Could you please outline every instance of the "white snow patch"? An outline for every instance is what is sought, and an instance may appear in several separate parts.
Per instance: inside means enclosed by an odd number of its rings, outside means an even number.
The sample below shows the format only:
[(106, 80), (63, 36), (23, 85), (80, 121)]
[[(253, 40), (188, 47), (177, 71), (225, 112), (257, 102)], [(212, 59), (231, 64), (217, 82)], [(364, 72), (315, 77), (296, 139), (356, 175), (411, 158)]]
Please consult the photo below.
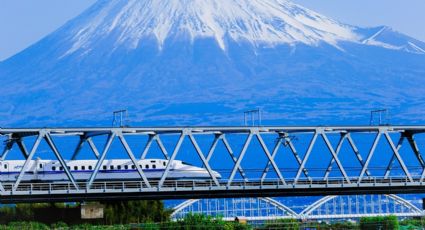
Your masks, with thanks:
[(384, 27), (376, 33), (370, 37), (366, 39), (361, 43), (365, 44), (369, 44), (367, 43), (371, 42), (375, 41), (375, 37), (376, 38), (389, 28), (386, 27)]
[(102, 39), (112, 36), (118, 36), (114, 39), (116, 47), (127, 46), (135, 49), (145, 37), (155, 37), (161, 47), (167, 38), (187, 33), (191, 39), (211, 37), (215, 39), (222, 49), (226, 50), (226, 39), (231, 39), (235, 41), (248, 41), (257, 47), (261, 45), (274, 46), (280, 44), (288, 44), (301, 43), (313, 45), (323, 42), (336, 46), (337, 42), (342, 40), (359, 42), (359, 37), (352, 27), (337, 22), (286, 0), (107, 0), (101, 0), (92, 8), (98, 11), (86, 13), (81, 17), (88, 17), (76, 26), (75, 33), (71, 36), (72, 46), (64, 55), (65, 56), (73, 53), (80, 49), (86, 49)]
[(425, 50), (415, 44), (411, 42), (408, 42), (408, 43), (413, 49), (419, 53), (425, 54)]
[(365, 42), (362, 43), (368, 45), (369, 45), (382, 47), (386, 49), (398, 50), (402, 50), (403, 49), (402, 45), (401, 47), (399, 46), (395, 46), (390, 44), (375, 40), (371, 39), (369, 39)]
[(392, 29), (388, 27), (384, 27), (370, 37), (362, 41), (362, 44), (368, 45), (377, 46), (387, 49), (398, 50), (403, 50), (403, 51), (415, 53), (420, 54), (425, 54), (425, 50), (410, 41), (407, 41), (405, 45), (399, 45), (399, 46), (381, 41), (379, 41), (379, 36), (384, 32)]

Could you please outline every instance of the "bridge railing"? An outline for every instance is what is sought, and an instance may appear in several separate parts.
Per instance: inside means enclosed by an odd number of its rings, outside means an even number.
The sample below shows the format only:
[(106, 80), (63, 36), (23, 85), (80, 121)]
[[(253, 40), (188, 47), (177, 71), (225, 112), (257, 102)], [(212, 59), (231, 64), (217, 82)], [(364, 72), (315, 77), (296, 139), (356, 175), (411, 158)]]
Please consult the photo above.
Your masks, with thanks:
[(372, 187), (376, 186), (380, 187), (384, 186), (399, 185), (421, 186), (425, 184), (424, 182), (420, 182), (419, 179), (412, 182), (408, 177), (371, 177), (365, 178), (359, 183), (354, 182), (359, 178), (351, 177), (349, 182), (345, 178), (337, 177), (324, 180), (321, 178), (312, 178), (309, 180), (288, 181), (284, 184), (279, 179), (257, 180), (250, 181), (240, 180), (235, 180), (229, 185), (227, 180), (220, 180), (218, 186), (211, 180), (200, 181), (188, 180), (184, 180), (166, 181), (159, 187), (159, 181), (152, 181), (149, 188), (143, 181), (110, 181), (96, 182), (90, 185), (86, 182), (78, 182), (76, 187), (72, 182), (52, 182), (48, 183), (38, 182), (34, 182), (30, 183), (26, 182), (21, 183), (14, 191), (13, 189), (14, 183), (3, 183), (4, 191), (1, 195), (14, 194), (34, 194), (69, 193), (76, 192), (81, 193), (104, 192), (139, 192), (166, 191), (173, 190), (177, 191), (181, 190), (210, 191), (218, 189), (237, 189), (241, 190), (264, 189), (282, 189), (305, 188), (326, 188), (335, 187), (339, 188), (350, 187), (361, 187), (365, 186)]
[[(417, 137), (425, 131), (425, 126), (336, 126), (320, 127), (174, 127), (152, 128), (94, 128), (22, 129), (0, 129), (0, 136), (5, 139), (4, 149), (0, 159), (0, 163), (5, 162), (9, 153), (16, 149), (24, 159), (24, 163), (14, 181), (0, 180), (0, 194), (6, 197), (11, 194), (64, 193), (117, 192), (161, 192), (166, 191), (170, 194), (192, 190), (200, 196), (207, 196), (209, 191), (216, 194), (219, 189), (222, 195), (243, 190), (271, 191), (278, 190), (284, 195), (291, 190), (295, 192), (305, 192), (321, 188), (324, 194), (330, 188), (341, 188), (364, 189), (383, 186), (387, 189), (411, 186), (422, 187), (425, 179), (425, 164), (417, 142), (425, 140)], [(120, 145), (126, 160), (132, 163), (140, 178), (129, 181), (118, 180), (105, 182), (97, 179), (102, 165), (108, 158), (114, 142)], [(47, 183), (29, 183), (26, 174), (32, 173), (28, 166), (37, 156), (42, 160), (46, 151), (39, 148), (43, 142), (57, 161), (68, 179), (66, 182), (54, 181)], [(211, 178), (206, 180), (170, 180), (172, 166), (182, 153), (186, 151), (190, 159), (198, 159), (197, 167), (208, 173)], [(67, 163), (81, 157), (80, 152), (84, 145), (88, 146), (95, 159), (96, 164), (85, 182), (77, 180)], [(167, 162), (165, 168), (159, 178), (148, 178), (144, 169), (139, 166), (138, 161), (148, 159), (148, 155), (152, 149), (153, 143), (157, 144), (160, 153)], [(71, 148), (72, 156), (63, 153), (57, 144), (60, 137), (66, 139), (71, 137), (78, 138), (78, 143)], [(262, 156), (266, 165), (251, 171), (245, 168), (243, 162), (256, 160)], [(128, 140), (136, 137), (143, 137), (148, 140), (142, 151), (136, 151)], [(324, 168), (314, 168), (310, 162), (315, 160), (326, 160)], [(366, 134), (370, 139), (361, 149), (356, 142)], [(220, 171), (220, 167), (227, 164), (230, 168), (220, 176), (214, 173)], [(294, 162), (288, 170), (283, 165), (289, 156)], [(407, 140), (410, 153), (403, 153), (403, 144)], [(171, 149), (163, 140), (168, 137), (172, 137)], [(25, 142), (34, 141), (32, 147), (27, 149)], [(218, 159), (215, 164), (212, 159), (219, 154), (225, 154)], [(355, 159), (350, 162), (343, 160), (347, 155)], [(297, 137), (304, 137), (304, 141), (296, 144)], [(413, 166), (407, 165), (412, 159), (416, 162)], [(388, 162), (382, 161), (382, 157), (388, 158)], [(358, 167), (353, 170), (353, 161)], [(283, 147), (287, 155), (281, 154)], [(99, 148), (100, 143), (104, 144), (103, 149)], [(342, 177), (331, 177), (335, 174)], [(67, 143), (75, 143), (71, 141), (63, 141)], [(285, 158), (278, 161), (279, 156)], [(300, 153), (299, 149), (306, 149)]]

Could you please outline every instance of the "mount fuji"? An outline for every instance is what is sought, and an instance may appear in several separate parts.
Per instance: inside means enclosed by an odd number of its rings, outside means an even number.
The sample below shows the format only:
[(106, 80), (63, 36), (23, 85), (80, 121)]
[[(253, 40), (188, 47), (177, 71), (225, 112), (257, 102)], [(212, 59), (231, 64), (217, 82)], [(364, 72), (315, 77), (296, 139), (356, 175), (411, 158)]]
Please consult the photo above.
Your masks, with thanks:
[(0, 102), (1, 126), (15, 126), (110, 125), (112, 111), (125, 108), (130, 111), (132, 125), (242, 125), (243, 111), (254, 108), (261, 108), (264, 112), (265, 124), (367, 124), (369, 120), (369, 111), (376, 108), (388, 108), (392, 113), (392, 123), (423, 123), (425, 119), (425, 76), (425, 43), (400, 33), (388, 27), (363, 28), (341, 23), (286, 0), (100, 0), (79, 16), (35, 44), (0, 64), (0, 83), (3, 87)]

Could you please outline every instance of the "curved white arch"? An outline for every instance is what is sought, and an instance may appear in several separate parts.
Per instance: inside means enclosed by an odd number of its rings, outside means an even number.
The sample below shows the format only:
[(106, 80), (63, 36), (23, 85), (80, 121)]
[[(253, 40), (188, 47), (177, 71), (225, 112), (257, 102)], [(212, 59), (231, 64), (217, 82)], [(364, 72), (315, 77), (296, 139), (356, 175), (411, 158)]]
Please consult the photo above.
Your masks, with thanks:
[[(389, 215), (389, 213), (347, 213), (343, 214), (339, 213), (331, 213), (320, 215), (313, 214), (319, 209), (328, 202), (341, 196), (327, 196), (320, 199), (313, 203), (306, 208), (299, 214), (294, 211), (280, 202), (274, 199), (266, 197), (264, 198), (258, 198), (256, 199), (261, 200), (277, 208), (286, 214), (283, 216), (261, 216), (247, 217), (248, 220), (269, 220), (279, 218), (311, 219), (317, 219), (315, 218), (325, 219), (330, 218), (334, 219), (343, 218), (358, 218), (368, 216), (382, 216)], [(408, 217), (423, 216), (424, 212), (419, 208), (414, 205), (408, 201), (396, 195), (390, 194), (382, 195), (405, 208), (408, 211), (397, 213), (390, 213), (393, 215), (403, 217)], [(171, 215), (172, 218), (176, 218), (176, 216), (186, 208), (189, 207), (202, 199), (190, 199), (192, 200), (187, 200), (174, 207), (173, 212)], [(231, 219), (229, 216), (227, 219)]]
[(171, 217), (173, 217), (179, 213), (180, 211), (189, 206), (195, 203), (201, 199), (189, 199), (191, 200), (187, 200), (181, 203), (175, 207), (173, 209), (173, 213), (172, 211)]
[(310, 205), (302, 211), (299, 215), (301, 216), (305, 216), (311, 214), (311, 212), (312, 212), (317, 209), (322, 205), (331, 200), (337, 197), (338, 196), (332, 195), (334, 196), (327, 196), (322, 198), (318, 200), (312, 204)]
[[(410, 213), (393, 213), (393, 215), (400, 216), (421, 216), (424, 214), (422, 210), (406, 200), (396, 195), (392, 194), (385, 194), (383, 195), (402, 205), (408, 209)], [(299, 218), (304, 219), (308, 219), (313, 216), (312, 213), (317, 210), (323, 205), (328, 202), (338, 197), (339, 196), (327, 196), (318, 200), (306, 208), (299, 214)], [(322, 218), (337, 218), (350, 217), (355, 218), (365, 216), (371, 216), (388, 215), (385, 213), (372, 213), (368, 214), (362, 213), (352, 213), (350, 214), (329, 214), (325, 216), (321, 215)]]
[(262, 200), (266, 202), (268, 202), (274, 205), (284, 211), (290, 214), (290, 216), (297, 217), (298, 215), (297, 213), (288, 207), (277, 201), (271, 198), (267, 197), (263, 198), (259, 198)]
[[(298, 218), (298, 214), (294, 211), (288, 207), (277, 201), (271, 198), (267, 197), (263, 198), (258, 198), (258, 199), (270, 204), (274, 206), (282, 211), (288, 215), (285, 217), (294, 218)], [(172, 214), (171, 213), (171, 218), (175, 218), (178, 214), (179, 212), (201, 200), (202, 199), (190, 199), (192, 200), (187, 200), (174, 207)], [(255, 217), (254, 220), (271, 219), (268, 217)]]
[(409, 208), (411, 210), (415, 212), (423, 214), (422, 213), (424, 212), (416, 206), (411, 203), (408, 201), (398, 196), (393, 194), (390, 194), (385, 196), (389, 197), (398, 202)]

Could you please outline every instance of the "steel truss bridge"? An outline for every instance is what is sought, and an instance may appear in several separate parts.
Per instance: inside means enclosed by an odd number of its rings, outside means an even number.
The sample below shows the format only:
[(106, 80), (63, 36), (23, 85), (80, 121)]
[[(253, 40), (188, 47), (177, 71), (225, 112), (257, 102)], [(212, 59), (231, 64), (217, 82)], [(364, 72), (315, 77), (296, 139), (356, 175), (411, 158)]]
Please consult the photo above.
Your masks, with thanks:
[(319, 220), (336, 219), (357, 219), (362, 217), (383, 216), (394, 215), (400, 217), (420, 217), (424, 216), (425, 212), (406, 200), (396, 195), (382, 195), (362, 195), (340, 196), (326, 196), (310, 204), (298, 213), (284, 204), (284, 202), (269, 198), (235, 198), (227, 199), (223, 198), (219, 199), (193, 199), (185, 201), (174, 207), (171, 217), (176, 220), (184, 218), (187, 214), (203, 214), (214, 217), (220, 217), (227, 221), (232, 221), (238, 217), (242, 217), (249, 221), (271, 221), (279, 219)]
[[(26, 162), (13, 182), (4, 181), (0, 182), (0, 202), (79, 201), (123, 199), (169, 199), (239, 197), (261, 197), (362, 194), (422, 193), (425, 188), (425, 163), (419, 149), (425, 142), (421, 134), (425, 133), (425, 126), (330, 126), (328, 127), (219, 127), (107, 128), (53, 128), (31, 129), (0, 129), (0, 135), (5, 142), (1, 160), (8, 160), (12, 152), (18, 152)], [(114, 157), (119, 146), (123, 153), (123, 157), (133, 162), (140, 177), (138, 180), (100, 181), (96, 179), (103, 161)], [(59, 161), (68, 181), (32, 182), (21, 181), (25, 174), (30, 173), (28, 167), (30, 160), (50, 158)], [(208, 180), (172, 180), (168, 179), (173, 161), (179, 160), (181, 155), (190, 160), (198, 159), (197, 166), (206, 169), (212, 177)], [(140, 159), (148, 159), (155, 143), (163, 158), (169, 160), (167, 165), (160, 178), (153, 180), (147, 178), (144, 171), (136, 162)], [(66, 165), (68, 160), (97, 158), (96, 166), (90, 172), (90, 178), (86, 181), (78, 181), (74, 179), (73, 173)], [(213, 171), (221, 172), (221, 178), (215, 177)], [(93, 154), (80, 154), (85, 149)], [(29, 142), (33, 143), (30, 148), (26, 147)], [(142, 147), (134, 147), (137, 143)]]

